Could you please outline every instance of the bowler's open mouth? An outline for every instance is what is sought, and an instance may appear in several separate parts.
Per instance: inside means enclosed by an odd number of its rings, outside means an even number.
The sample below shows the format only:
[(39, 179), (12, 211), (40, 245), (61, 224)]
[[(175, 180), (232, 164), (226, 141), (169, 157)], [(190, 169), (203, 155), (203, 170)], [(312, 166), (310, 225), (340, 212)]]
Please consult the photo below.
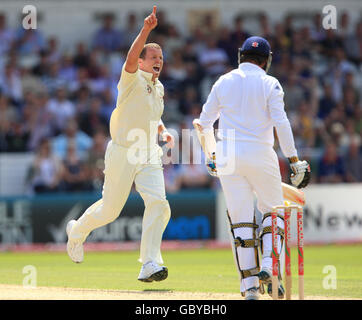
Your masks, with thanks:
[(159, 73), (160, 71), (160, 67), (158, 66), (154, 66), (153, 68), (154, 72), (155, 72)]

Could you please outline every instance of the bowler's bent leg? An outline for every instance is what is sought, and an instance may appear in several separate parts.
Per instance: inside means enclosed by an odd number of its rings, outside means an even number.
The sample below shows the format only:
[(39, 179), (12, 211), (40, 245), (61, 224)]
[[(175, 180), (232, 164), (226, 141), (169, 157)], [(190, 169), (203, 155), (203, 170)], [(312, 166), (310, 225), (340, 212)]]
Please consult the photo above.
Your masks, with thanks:
[(130, 164), (127, 159), (127, 149), (110, 142), (107, 147), (105, 159), (105, 171), (104, 169), (105, 178), (103, 187), (102, 198), (90, 206), (80, 218), (75, 223), (69, 235), (70, 240), (84, 242), (91, 231), (95, 229), (103, 226), (115, 220), (119, 215), (128, 197), (134, 180), (135, 170), (135, 166)]
[(166, 198), (163, 171), (161, 165), (147, 165), (142, 167), (136, 175), (135, 180), (136, 190), (140, 193), (145, 205), (142, 227), (142, 233), (140, 249), (140, 256), (139, 261), (144, 264), (150, 261), (154, 261), (162, 266), (163, 262), (161, 252), (161, 245), (163, 233), (169, 221), (171, 213), (170, 207)]

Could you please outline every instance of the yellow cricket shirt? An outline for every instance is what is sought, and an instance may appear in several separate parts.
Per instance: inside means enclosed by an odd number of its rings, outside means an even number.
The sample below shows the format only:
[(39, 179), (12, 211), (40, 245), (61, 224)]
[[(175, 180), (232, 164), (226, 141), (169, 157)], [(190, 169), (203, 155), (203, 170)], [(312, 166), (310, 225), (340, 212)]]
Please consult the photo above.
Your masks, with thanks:
[(156, 78), (155, 84), (152, 80), (152, 73), (145, 72), (139, 69), (134, 73), (128, 73), (123, 67), (120, 80), (117, 87), (118, 91), (117, 104), (112, 114), (110, 122), (110, 132), (112, 140), (117, 144), (127, 148), (135, 146), (138, 148), (150, 148), (157, 144), (157, 138), (158, 124), (161, 118), (163, 112), (164, 106), (163, 102), (164, 90), (162, 83)]

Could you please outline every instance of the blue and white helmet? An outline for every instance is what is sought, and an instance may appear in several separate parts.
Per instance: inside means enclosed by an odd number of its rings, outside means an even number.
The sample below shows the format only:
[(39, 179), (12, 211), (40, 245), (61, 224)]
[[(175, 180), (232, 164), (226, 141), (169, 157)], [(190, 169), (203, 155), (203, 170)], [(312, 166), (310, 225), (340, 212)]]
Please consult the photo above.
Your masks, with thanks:
[(252, 36), (252, 37), (247, 38), (244, 42), (241, 48), (239, 48), (238, 53), (239, 65), (240, 63), (240, 59), (243, 54), (253, 54), (267, 58), (267, 62), (265, 67), (265, 71), (268, 72), (269, 69), (271, 64), (272, 59), (272, 55), (271, 48), (269, 42), (265, 39), (261, 37), (256, 36)]

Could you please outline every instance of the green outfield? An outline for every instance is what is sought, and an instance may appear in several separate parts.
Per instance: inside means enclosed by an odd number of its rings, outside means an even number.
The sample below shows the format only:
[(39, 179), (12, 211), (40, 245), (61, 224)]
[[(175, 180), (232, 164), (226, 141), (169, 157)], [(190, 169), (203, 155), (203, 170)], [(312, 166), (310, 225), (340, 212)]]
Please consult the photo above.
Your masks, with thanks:
[[(239, 287), (238, 278), (231, 251), (227, 249), (197, 249), (193, 250), (163, 251), (164, 260), (169, 269), (169, 277), (165, 282), (147, 284), (136, 281), (141, 264), (137, 261), (139, 252), (86, 252), (85, 261), (81, 264), (73, 264), (65, 253), (20, 253), (6, 252), (0, 253), (1, 268), (0, 279), (0, 284), (7, 284), (22, 285), (24, 277), (23, 268), (28, 265), (35, 266), (37, 273), (37, 286), (125, 290), (165, 290), (195, 292), (210, 292), (239, 293)], [(362, 299), (362, 245), (329, 245), (325, 246), (305, 246), (305, 295), (346, 298), (357, 298)], [(292, 248), (293, 293), (297, 295), (297, 256), (296, 249)], [(336, 289), (333, 289), (332, 270), (329, 266), (335, 267), (336, 273)]]

